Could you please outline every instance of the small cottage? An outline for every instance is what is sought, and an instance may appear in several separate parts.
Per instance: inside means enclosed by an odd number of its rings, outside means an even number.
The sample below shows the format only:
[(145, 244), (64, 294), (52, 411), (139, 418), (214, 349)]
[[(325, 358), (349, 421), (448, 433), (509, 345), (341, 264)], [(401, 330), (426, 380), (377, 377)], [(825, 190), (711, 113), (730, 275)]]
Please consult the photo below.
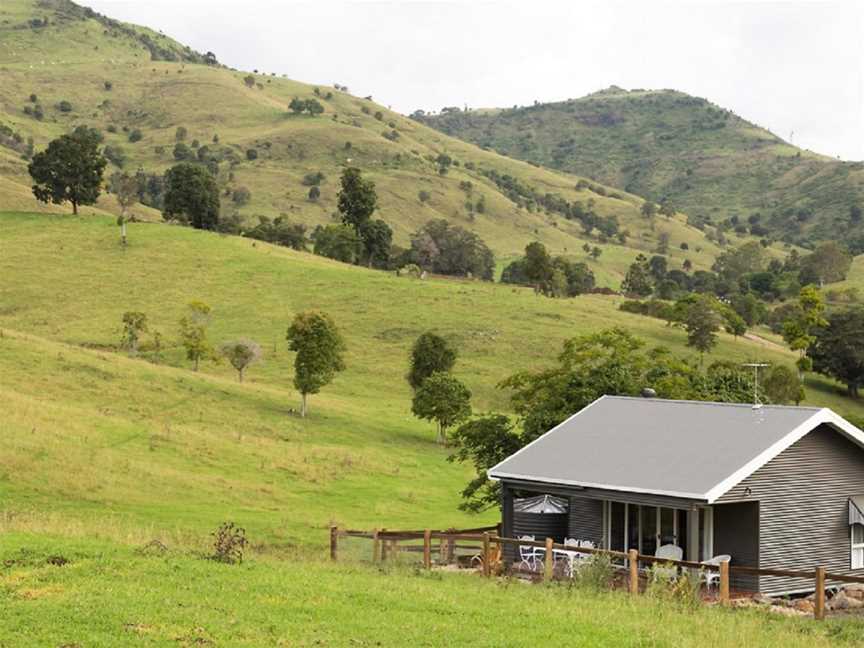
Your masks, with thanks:
[[(558, 534), (622, 552), (634, 548), (644, 555), (654, 555), (659, 546), (671, 544), (682, 547), (684, 560), (703, 561), (724, 553), (732, 557), (731, 565), (792, 570), (825, 566), (830, 573), (864, 576), (864, 432), (830, 410), (822, 408), (752, 405), (604, 396), (489, 470), (489, 477), (502, 483), (503, 535), (510, 537), (523, 524), (514, 508), (514, 500), (549, 494), (566, 500), (566, 523)], [(812, 591), (812, 580), (734, 574), (732, 584), (737, 589), (777, 595)]]

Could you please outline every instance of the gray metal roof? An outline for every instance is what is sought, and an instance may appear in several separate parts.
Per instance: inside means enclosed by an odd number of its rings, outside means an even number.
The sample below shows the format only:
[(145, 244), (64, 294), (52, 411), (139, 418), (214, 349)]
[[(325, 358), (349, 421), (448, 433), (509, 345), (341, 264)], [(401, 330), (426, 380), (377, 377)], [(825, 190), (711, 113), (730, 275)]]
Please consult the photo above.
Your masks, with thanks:
[(859, 430), (829, 410), (807, 407), (766, 406), (756, 409), (752, 405), (604, 396), (490, 470), (489, 476), (682, 497), (712, 501), (821, 423), (830, 423), (861, 444), (864, 437)]

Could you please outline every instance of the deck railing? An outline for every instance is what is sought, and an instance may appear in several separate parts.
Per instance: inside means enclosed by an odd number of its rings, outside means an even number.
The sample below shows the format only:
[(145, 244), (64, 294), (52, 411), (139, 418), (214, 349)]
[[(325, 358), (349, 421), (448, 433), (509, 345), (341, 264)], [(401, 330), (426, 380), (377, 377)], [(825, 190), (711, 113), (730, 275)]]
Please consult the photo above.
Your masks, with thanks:
[[(588, 554), (598, 554), (626, 561), (627, 588), (631, 594), (638, 595), (640, 579), (639, 570), (640, 564), (662, 564), (688, 569), (719, 573), (718, 597), (721, 605), (730, 606), (730, 579), (732, 574), (798, 578), (814, 581), (814, 618), (821, 621), (826, 616), (826, 581), (864, 584), (864, 578), (826, 572), (826, 567), (818, 566), (811, 570), (795, 570), (760, 568), (732, 565), (727, 562), (716, 564), (661, 558), (640, 554), (634, 548), (626, 552), (588, 547), (577, 547), (556, 543), (551, 537), (544, 540), (528, 540), (500, 536), (500, 526), (469, 529), (424, 530), (398, 530), (376, 529), (372, 531), (348, 530), (333, 525), (330, 529), (330, 557), (334, 562), (339, 558), (339, 538), (364, 538), (372, 541), (372, 562), (384, 561), (401, 553), (422, 553), (423, 568), (432, 569), (433, 541), (439, 541), (438, 550), (441, 562), (452, 563), (459, 550), (468, 550), (474, 564), (486, 578), (492, 576), (505, 546), (526, 546), (544, 549), (543, 570), (538, 574), (546, 581), (554, 577), (554, 554), (555, 550)], [(422, 545), (405, 544), (422, 540)]]

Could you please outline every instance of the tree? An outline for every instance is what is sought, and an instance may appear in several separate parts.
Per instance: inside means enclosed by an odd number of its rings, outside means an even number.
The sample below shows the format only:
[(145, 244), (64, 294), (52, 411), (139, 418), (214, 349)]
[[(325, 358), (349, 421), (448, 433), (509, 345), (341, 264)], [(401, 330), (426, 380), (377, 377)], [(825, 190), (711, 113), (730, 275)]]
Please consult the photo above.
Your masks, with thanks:
[(182, 142), (187, 136), (188, 132), (185, 126), (178, 126), (175, 132), (175, 140), (178, 142)]
[(708, 296), (700, 295), (689, 308), (684, 322), (684, 326), (687, 333), (687, 345), (695, 348), (700, 352), (700, 357), (711, 350), (717, 343), (717, 332), (720, 328), (721, 318), (715, 309), (713, 301)]
[(352, 226), (360, 237), (361, 228), (371, 217), (377, 206), (377, 196), (374, 183), (361, 177), (361, 172), (358, 168), (350, 167), (344, 170), (341, 177), (341, 189), (338, 194), (337, 206), (344, 224)]
[(846, 384), (849, 396), (857, 399), (859, 388), (864, 381), (864, 308), (858, 307), (833, 313), (827, 317), (827, 325), (814, 330), (815, 341), (807, 350), (808, 357), (812, 359), (812, 368), (817, 372), (834, 378)]
[(315, 116), (324, 113), (324, 106), (316, 99), (309, 99), (304, 102), (304, 107), (311, 115)]
[(815, 330), (828, 326), (828, 322), (825, 318), (826, 307), (823, 295), (815, 286), (810, 285), (802, 288), (799, 293), (798, 306), (782, 324), (782, 336), (792, 350), (799, 351), (799, 358), (797, 365), (801, 373), (809, 370), (812, 364), (807, 351), (816, 340)]
[(656, 215), (657, 211), (657, 206), (653, 202), (649, 201), (645, 201), (642, 205), (640, 210), (642, 215), (647, 218), (652, 218)]
[(741, 316), (732, 309), (728, 309), (724, 314), (724, 318), (726, 322), (724, 326), (726, 332), (732, 335), (736, 338), (746, 333), (747, 329), (747, 324)]
[(841, 281), (845, 279), (851, 267), (852, 261), (852, 256), (845, 247), (833, 240), (819, 245), (812, 254), (806, 256), (800, 261), (799, 281), (803, 284), (813, 283), (820, 285)]
[(412, 347), (409, 365), (409, 372), (406, 377), (412, 389), (416, 391), (428, 377), (435, 373), (447, 373), (451, 371), (457, 359), (457, 350), (446, 339), (432, 332), (426, 332), (419, 336)]
[(316, 202), (320, 197), (321, 192), (319, 186), (312, 186), (309, 190), (308, 195), (308, 199), (312, 202)]
[(182, 142), (177, 142), (173, 149), (173, 156), (175, 160), (180, 161), (188, 160), (193, 158), (193, 153), (189, 146)]
[(210, 319), (211, 307), (206, 303), (199, 301), (193, 301), (188, 304), (187, 313), (180, 321), (180, 333), (181, 341), (186, 351), (186, 358), (193, 362), (193, 370), (198, 372), (200, 360), (215, 358), (214, 350), (207, 337), (207, 329)]
[(412, 404), (412, 411), (417, 418), (433, 421), (437, 424), (439, 443), (444, 443), (446, 439), (446, 430), (452, 426), (467, 418), (471, 415), (471, 408), (470, 403), (471, 393), (465, 385), (447, 372), (437, 372), (427, 377), (415, 392)]
[(522, 446), (521, 438), (513, 422), (507, 416), (500, 414), (492, 414), (467, 421), (459, 426), (451, 436), (451, 443), (457, 449), (448, 457), (448, 461), (469, 462), (473, 463), (476, 475), (462, 492), (463, 501), (460, 505), (461, 509), (478, 513), (490, 505), (496, 505), (501, 501), (500, 482), (488, 480), (486, 471), (519, 450)]
[(410, 250), (408, 254), (410, 261), (430, 271), (441, 274), (460, 276), (472, 276), (491, 281), (493, 279), (495, 266), (494, 255), (478, 235), (459, 226), (452, 225), (444, 219), (435, 219), (429, 221), (412, 235)]
[(772, 403), (783, 404), (794, 402), (796, 406), (805, 398), (805, 392), (798, 374), (795, 370), (784, 365), (777, 365), (770, 368), (762, 383), (762, 389)]
[(529, 282), (534, 286), (536, 291), (548, 294), (553, 272), (552, 260), (545, 247), (542, 243), (536, 241), (528, 244), (525, 249), (525, 258), (524, 273)]
[(346, 368), (342, 356), (345, 349), (345, 345), (333, 320), (325, 313), (313, 309), (296, 315), (287, 332), (286, 338), (289, 342), (289, 348), (296, 353), (295, 362), (294, 386), (301, 394), (301, 418), (306, 416), (308, 395), (319, 393), (320, 389), (330, 383), (336, 374)]
[(121, 231), (121, 245), (127, 246), (127, 232), (128, 210), (139, 201), (140, 186), (138, 178), (130, 175), (124, 172), (113, 178), (114, 189), (116, 198), (121, 208), (121, 213), (117, 220), (119, 226)]
[(353, 229), (345, 225), (332, 224), (322, 227), (318, 226), (312, 235), (314, 253), (329, 258), (346, 263), (356, 264), (359, 260), (362, 252), (362, 242)]
[(148, 328), (147, 316), (144, 312), (130, 311), (124, 313), (122, 317), (122, 322), (123, 326), (120, 346), (132, 355), (137, 355), (141, 336), (143, 333), (147, 332)]
[(716, 260), (712, 268), (716, 272), (727, 279), (736, 280), (743, 275), (749, 273), (759, 272), (763, 269), (765, 252), (762, 246), (757, 241), (750, 241), (733, 250), (729, 250), (721, 254)]
[(370, 220), (365, 222), (361, 229), (360, 237), (363, 243), (368, 264), (370, 268), (374, 266), (377, 267), (385, 266), (389, 260), (393, 233), (392, 229), (381, 219)]
[(182, 222), (190, 224), (197, 229), (214, 230), (218, 226), (220, 205), (217, 185), (215, 179), (206, 168), (189, 163), (181, 163), (170, 168), (165, 175), (164, 214), (170, 217), (175, 217)]
[(47, 149), (36, 154), (27, 168), (34, 182), (32, 189), (34, 195), (39, 202), (59, 204), (68, 201), (72, 204), (73, 214), (77, 214), (79, 205), (90, 205), (95, 203), (100, 194), (103, 172), (108, 160), (99, 152), (100, 134), (96, 130), (80, 125), (70, 134), (63, 135), (49, 143)]
[(647, 258), (643, 255), (639, 254), (629, 268), (621, 287), (622, 292), (643, 297), (650, 295), (653, 290), (653, 284)]
[(302, 113), (306, 108), (306, 102), (296, 97), (294, 97), (291, 101), (288, 106), (291, 111), (296, 114)]
[(244, 77), (244, 83), (247, 87), (251, 88), (255, 86), (256, 80), (255, 82), (255, 78), (253, 75), (249, 74)]
[(245, 369), (261, 359), (262, 353), (261, 348), (256, 342), (246, 339), (227, 342), (221, 345), (220, 352), (229, 362), (238, 373), (238, 381), (242, 384)]
[(602, 250), (599, 246), (594, 246), (591, 250), (590, 254), (591, 256), (595, 261), (599, 259), (599, 258), (602, 254)]

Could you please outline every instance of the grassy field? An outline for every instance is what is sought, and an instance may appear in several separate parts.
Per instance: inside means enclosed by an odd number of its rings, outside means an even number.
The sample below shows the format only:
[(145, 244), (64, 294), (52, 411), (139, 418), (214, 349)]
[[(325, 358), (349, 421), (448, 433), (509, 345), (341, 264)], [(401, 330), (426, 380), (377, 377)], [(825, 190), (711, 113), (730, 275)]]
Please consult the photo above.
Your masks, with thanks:
[[(224, 191), (247, 186), (252, 201), (239, 207), (223, 194), (223, 211), (236, 211), (253, 225), (259, 216), (280, 216), (312, 226), (332, 222), (340, 173), (346, 165), (357, 166), (377, 184), (380, 206), (378, 215), (393, 227), (397, 244), (407, 245), (411, 233), (431, 218), (443, 218), (477, 232), (500, 257), (513, 257), (531, 240), (541, 240), (553, 253), (580, 256), (585, 242), (604, 248), (597, 271), (600, 281), (616, 288), (637, 252), (654, 252), (661, 232), (670, 235), (669, 267), (678, 267), (688, 258), (696, 269), (709, 269), (720, 250), (681, 215), (651, 223), (639, 215), (642, 198), (622, 192), (620, 200), (576, 187), (579, 177), (514, 160), (448, 136), (364, 98), (321, 85), (317, 96), (314, 86), (264, 74), (253, 74), (256, 85), (250, 88), (243, 82), (248, 72), (185, 62), (152, 61), (140, 42), (91, 18), (74, 17), (31, 0), (8, 0), (0, 5), (0, 123), (25, 141), (31, 137), (36, 151), (45, 147), (50, 140), (83, 123), (101, 129), (105, 144), (124, 149), (124, 170), (160, 173), (172, 165), (176, 129), (182, 126), (189, 131), (184, 141), (222, 151), (228, 161), (221, 164), (220, 181)], [(615, 215), (630, 235), (625, 246), (599, 243), (596, 236), (586, 237), (578, 223), (554, 214), (517, 208), (480, 170), (509, 174), (542, 194), (552, 193), (593, 208), (600, 216)], [(68, 212), (69, 206), (39, 206), (30, 193), (25, 161), (16, 149), (0, 145), (0, 202), (6, 210)], [(294, 97), (319, 99), (326, 111), (319, 117), (289, 115), (287, 105)], [(318, 202), (309, 202), (303, 176), (320, 171), (325, 175)], [(86, 208), (85, 213), (118, 213), (113, 196), (103, 195), (96, 208)], [(41, 121), (25, 113), (33, 93), (46, 114)], [(49, 27), (34, 29), (23, 26), (28, 18), (49, 16)], [(443, 176), (435, 159), (442, 152), (456, 161)], [(158, 211), (138, 205), (132, 210), (144, 219), (159, 219)], [(476, 204), (482, 196), (486, 204), (485, 213), (469, 212), (467, 203)], [(182, 52), (182, 46), (165, 37), (158, 37), (163, 46)], [(129, 132), (139, 128), (143, 139), (130, 143)], [(73, 108), (65, 113), (57, 107), (65, 99)], [(246, 151), (255, 149), (259, 158), (247, 161)], [(420, 190), (430, 193), (428, 203), (419, 201)], [(398, 132), (395, 142), (383, 137), (383, 133)], [(459, 187), (464, 181), (473, 183), (470, 193)], [(772, 249), (776, 256), (785, 252), (779, 245)], [(112, 163), (105, 175), (120, 170)]]
[[(693, 611), (645, 597), (634, 599), (620, 593), (598, 593), (559, 586), (529, 586), (516, 582), (489, 582), (474, 574), (430, 574), (405, 568), (374, 569), (354, 564), (328, 564), (313, 560), (294, 561), (261, 556), (236, 566), (214, 563), (188, 552), (172, 550), (154, 555), (107, 543), (14, 533), (0, 536), (0, 553), (8, 566), (0, 572), (0, 598), (4, 605), (0, 625), (0, 646), (464, 646), (575, 645), (589, 647), (650, 647), (707, 646), (745, 648), (859, 646), (864, 624), (846, 621), (815, 622), (772, 617), (764, 613), (703, 608)], [(57, 567), (60, 556), (69, 562)]]
[[(408, 348), (419, 333), (432, 328), (454, 341), (461, 353), (455, 372), (471, 387), (475, 411), (507, 410), (507, 396), (494, 386), (511, 372), (547, 365), (567, 337), (619, 324), (652, 343), (686, 354), (683, 332), (653, 319), (619, 312), (617, 297), (588, 296), (561, 301), (536, 296), (528, 289), (477, 282), (400, 278), (249, 240), (165, 225), (141, 223), (130, 228), (130, 247), (121, 249), (112, 217), (0, 213), (0, 396), (5, 406), (0, 425), (0, 558), (4, 612), (0, 645), (115, 645), (135, 641), (195, 643), (200, 636), (219, 645), (269, 644), (305, 645), (323, 637), (329, 645), (347, 645), (370, 626), (383, 646), (398, 643), (401, 614), (422, 609), (406, 623), (422, 645), (440, 645), (449, 635), (492, 645), (523, 645), (566, 632), (594, 638), (596, 645), (620, 645), (621, 636), (644, 635), (652, 640), (631, 645), (693, 645), (720, 632), (710, 611), (701, 623), (669, 611), (670, 624), (655, 624), (656, 607), (636, 607), (623, 626), (607, 622), (631, 605), (615, 597), (590, 602), (588, 608), (567, 597), (553, 604), (572, 611), (566, 623), (553, 611), (517, 628), (513, 610), (526, 608), (520, 585), (504, 590), (454, 576), (441, 581), (352, 569), (346, 573), (313, 563), (323, 550), (329, 524), (369, 528), (472, 526), (497, 520), (493, 512), (475, 517), (458, 511), (459, 493), (469, 476), (468, 468), (446, 462), (447, 451), (434, 443), (434, 429), (410, 416), (410, 393), (404, 378)], [(310, 417), (299, 419), (284, 331), (295, 312), (314, 307), (330, 312), (348, 340), (347, 370), (312, 400)], [(210, 335), (215, 343), (245, 335), (262, 343), (266, 356), (241, 385), (228, 365), (207, 363), (195, 374), (177, 344), (177, 322), (191, 299), (202, 299), (214, 306)], [(232, 571), (189, 555), (207, 548), (210, 532), (227, 519), (247, 527), (254, 562)], [(121, 315), (128, 310), (142, 310), (164, 338), (163, 359), (157, 364), (117, 352)], [(724, 335), (713, 357), (790, 363), (792, 354)], [(808, 402), (829, 404), (845, 414), (861, 412), (837, 387), (821, 379), (808, 384)], [(744, 616), (731, 621), (749, 645), (763, 645), (773, 622)], [(156, 538), (180, 553), (163, 560), (135, 556), (130, 551)], [(370, 601), (369, 620), (393, 613), (393, 626), (348, 616)], [(468, 614), (485, 609), (475, 626), (449, 619), (448, 609)], [(43, 565), (45, 555), (72, 556), (73, 564), (60, 568)], [(23, 549), (36, 551), (35, 561), (16, 562)], [(799, 630), (784, 623), (782, 631), (797, 637)], [(475, 597), (480, 586), (490, 601)], [(262, 626), (260, 617), (281, 619)], [(310, 578), (321, 585), (310, 593)], [(429, 606), (440, 600), (443, 613)]]
[[(794, 147), (774, 134), (706, 100), (671, 90), (624, 90), (614, 87), (581, 98), (510, 109), (443, 113), (423, 120), (441, 131), (511, 156), (589, 177), (659, 201), (668, 197), (681, 210), (716, 222), (736, 215), (744, 224), (751, 215), (761, 214), (761, 224), (774, 234), (796, 242), (862, 234), (861, 225), (849, 225), (849, 206), (864, 204), (864, 163), (839, 161)], [(804, 219), (796, 218), (800, 209), (811, 212)]]

